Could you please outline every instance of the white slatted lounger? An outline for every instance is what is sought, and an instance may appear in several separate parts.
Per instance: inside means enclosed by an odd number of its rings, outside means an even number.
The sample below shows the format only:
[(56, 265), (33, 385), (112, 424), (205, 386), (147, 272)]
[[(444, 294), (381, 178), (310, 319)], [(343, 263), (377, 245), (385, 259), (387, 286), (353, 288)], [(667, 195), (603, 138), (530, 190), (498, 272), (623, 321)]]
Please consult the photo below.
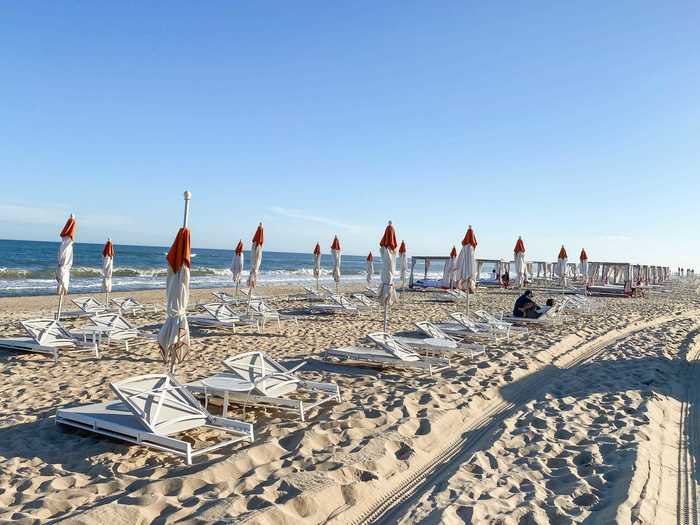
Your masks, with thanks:
[[(56, 413), (56, 423), (75, 427), (137, 444), (141, 444), (184, 457), (189, 466), (192, 462), (192, 458), (241, 441), (254, 441), (253, 425), (241, 421), (213, 416), (206, 411), (185, 387), (172, 376), (164, 374), (150, 374), (131, 378), (111, 384), (112, 389), (120, 400), (60, 409)], [(193, 449), (192, 444), (177, 436), (202, 427), (217, 429), (233, 437), (199, 449)]]
[(100, 346), (106, 338), (107, 344), (116, 343), (123, 343), (126, 351), (128, 351), (129, 345), (129, 341), (133, 341), (140, 339), (157, 340), (157, 336), (148, 332), (143, 331), (131, 324), (118, 313), (101, 313), (88, 318), (95, 328), (93, 339)]
[(72, 298), (71, 302), (78, 307), (78, 310), (61, 312), (61, 319), (72, 319), (90, 316), (98, 313), (102, 313), (109, 310), (108, 307), (93, 297), (80, 297), (78, 298)]
[(364, 294), (356, 293), (351, 296), (357, 301), (359, 307), (367, 309), (372, 309), (377, 308), (380, 306), (378, 302), (374, 301)]
[[(411, 338), (414, 341), (430, 341), (427, 347), (423, 347), (427, 350), (438, 351), (432, 349), (433, 342), (442, 341), (444, 346), (443, 352), (459, 354), (463, 353), (467, 351), (471, 359), (476, 355), (484, 354), (486, 350), (485, 345), (478, 343), (469, 343), (448, 334), (432, 323), (427, 321), (424, 321), (415, 323), (416, 327), (427, 336), (424, 340)], [(422, 347), (418, 344), (413, 343), (406, 338), (396, 337), (400, 342), (415, 346)]]
[(366, 297), (374, 298), (378, 297), (378, 291), (375, 289), (368, 287), (366, 287), (364, 293)]
[(540, 317), (536, 318), (516, 317), (511, 314), (503, 313), (501, 319), (511, 323), (516, 323), (529, 324), (535, 326), (539, 325), (542, 326), (561, 324), (562, 320), (559, 314), (559, 310), (561, 307), (561, 303), (546, 310)]
[[(110, 298), (110, 304), (119, 311), (120, 314), (125, 315), (135, 315), (142, 311), (147, 309), (147, 306), (143, 304), (131, 297), (120, 298), (120, 297)], [(152, 310), (153, 313), (157, 312), (157, 306), (155, 305), (148, 305), (148, 309)]]
[(334, 360), (355, 362), (367, 365), (413, 369), (427, 371), (431, 375), (436, 372), (450, 368), (449, 359), (432, 357), (423, 357), (411, 349), (399, 343), (389, 334), (379, 332), (367, 335), (371, 341), (375, 343), (376, 347), (360, 346), (352, 347), (332, 348), (325, 350), (320, 357), (325, 360)]
[(439, 328), (446, 333), (477, 339), (489, 339), (495, 341), (504, 338), (508, 339), (508, 332), (487, 324), (475, 322), (462, 312), (451, 313), (450, 316), (455, 322), (439, 323), (434, 324)]
[(264, 329), (267, 321), (275, 321), (279, 330), (281, 321), (286, 320), (293, 320), (298, 327), (298, 321), (296, 316), (283, 314), (279, 312), (260, 299), (253, 299), (248, 302), (248, 307), (251, 317), (260, 320)]
[(100, 357), (96, 343), (81, 338), (70, 332), (59, 322), (54, 319), (36, 319), (19, 322), (30, 337), (0, 338), (0, 349), (38, 353), (49, 355), (56, 361), (60, 352), (66, 350), (94, 352), (96, 357)]
[(229, 401), (250, 405), (270, 407), (295, 412), (303, 422), (310, 410), (333, 400), (341, 402), (339, 388), (336, 384), (302, 380), (294, 373), (307, 363), (305, 362), (291, 369), (286, 368), (263, 352), (249, 352), (228, 358), (223, 362), (231, 372), (217, 374), (208, 378), (188, 384), (191, 391), (203, 394), (206, 399), (213, 394), (224, 398), (223, 414), (226, 414)]
[(500, 330), (506, 331), (508, 333), (508, 337), (526, 335), (528, 331), (527, 327), (515, 326), (511, 323), (499, 319), (494, 315), (483, 310), (476, 310), (472, 312), (474, 316), (482, 322), (493, 326)]
[(194, 326), (202, 328), (214, 328), (230, 330), (235, 333), (237, 327), (253, 326), (259, 331), (259, 325), (258, 320), (241, 316), (232, 311), (228, 303), (206, 303), (198, 306), (205, 311), (205, 315), (187, 315), (188, 323)]
[(358, 307), (351, 302), (348, 298), (338, 294), (332, 294), (327, 298), (331, 301), (328, 303), (314, 304), (310, 309), (315, 312), (337, 314), (355, 314), (359, 313)]
[(248, 298), (244, 296), (236, 297), (224, 291), (215, 291), (211, 293), (220, 301), (224, 303), (236, 305), (245, 304), (248, 302)]

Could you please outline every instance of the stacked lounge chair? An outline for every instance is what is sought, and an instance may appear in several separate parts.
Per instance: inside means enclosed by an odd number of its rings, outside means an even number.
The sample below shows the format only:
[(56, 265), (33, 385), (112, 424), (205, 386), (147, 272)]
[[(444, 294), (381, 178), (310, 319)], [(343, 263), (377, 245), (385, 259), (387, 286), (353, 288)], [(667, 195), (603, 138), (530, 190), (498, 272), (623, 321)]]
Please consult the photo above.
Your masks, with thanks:
[(340, 402), (340, 393), (337, 384), (302, 380), (295, 374), (306, 362), (300, 364), (292, 369), (288, 369), (263, 352), (248, 352), (228, 358), (224, 362), (229, 372), (217, 374), (188, 384), (190, 390), (204, 396), (206, 402), (210, 396), (223, 397), (223, 412), (225, 416), (230, 401), (250, 405), (269, 407), (295, 412), (303, 422), (309, 411), (323, 404), (334, 400)]
[(259, 331), (259, 325), (258, 320), (247, 316), (242, 316), (232, 311), (228, 303), (206, 303), (198, 306), (205, 312), (203, 315), (188, 315), (188, 323), (193, 326), (207, 329), (222, 329), (229, 330), (235, 333), (237, 327), (242, 327), (253, 326)]
[[(148, 446), (184, 457), (187, 464), (191, 464), (194, 457), (243, 441), (254, 441), (253, 427), (249, 423), (210, 415), (199, 403), (188, 390), (173, 377), (166, 374), (152, 374), (129, 378), (110, 385), (119, 400), (59, 409), (55, 419), (57, 424), (67, 425), (137, 444)], [(233, 437), (199, 449), (194, 449), (190, 441), (183, 440), (179, 435), (204, 427), (218, 430)]]
[(56, 361), (60, 352), (69, 350), (94, 352), (96, 357), (99, 357), (99, 351), (96, 343), (69, 331), (58, 321), (54, 319), (36, 319), (19, 322), (29, 337), (0, 338), (0, 349), (38, 353), (49, 355)]

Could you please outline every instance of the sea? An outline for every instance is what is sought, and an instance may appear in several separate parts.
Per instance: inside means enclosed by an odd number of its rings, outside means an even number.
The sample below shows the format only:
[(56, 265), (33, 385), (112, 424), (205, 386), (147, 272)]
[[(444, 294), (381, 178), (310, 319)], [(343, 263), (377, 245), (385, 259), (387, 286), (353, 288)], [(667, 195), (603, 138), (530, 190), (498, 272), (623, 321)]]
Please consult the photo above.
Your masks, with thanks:
[[(56, 289), (55, 275), (59, 242), (12, 240), (0, 240), (0, 296), (21, 296), (54, 294)], [(166, 255), (169, 247), (115, 245), (113, 280), (113, 291), (143, 290), (164, 288), (167, 274)], [(263, 251), (259, 283), (263, 285), (304, 285), (314, 283), (312, 254)], [(191, 288), (232, 287), (230, 268), (234, 250), (192, 248)], [(74, 248), (74, 262), (71, 272), (70, 293), (101, 293), (101, 269), (103, 244), (75, 243)], [(341, 261), (342, 282), (362, 282), (366, 277), (366, 260), (364, 256), (343, 255)], [(322, 254), (321, 284), (332, 283), (332, 254)], [(248, 274), (250, 253), (245, 251), (242, 284)], [(381, 270), (381, 259), (375, 257), (375, 273)], [(377, 275), (374, 283), (380, 282)]]

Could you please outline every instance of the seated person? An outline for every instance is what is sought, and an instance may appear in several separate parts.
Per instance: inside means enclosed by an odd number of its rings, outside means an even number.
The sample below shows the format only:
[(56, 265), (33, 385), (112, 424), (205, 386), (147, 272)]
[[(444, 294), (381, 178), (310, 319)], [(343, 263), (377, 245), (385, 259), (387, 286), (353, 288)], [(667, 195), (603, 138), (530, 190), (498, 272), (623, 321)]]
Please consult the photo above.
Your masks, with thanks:
[(543, 315), (554, 306), (555, 302), (552, 298), (551, 298), (546, 301), (545, 306), (539, 307), (535, 309), (535, 314), (536, 312), (535, 318), (539, 318)]
[(506, 270), (502, 276), (502, 285), (504, 288), (508, 288), (510, 279), (509, 278), (509, 272), (507, 271)]
[(513, 317), (537, 317), (537, 311), (538, 306), (532, 299), (532, 290), (526, 290), (515, 302), (513, 313)]

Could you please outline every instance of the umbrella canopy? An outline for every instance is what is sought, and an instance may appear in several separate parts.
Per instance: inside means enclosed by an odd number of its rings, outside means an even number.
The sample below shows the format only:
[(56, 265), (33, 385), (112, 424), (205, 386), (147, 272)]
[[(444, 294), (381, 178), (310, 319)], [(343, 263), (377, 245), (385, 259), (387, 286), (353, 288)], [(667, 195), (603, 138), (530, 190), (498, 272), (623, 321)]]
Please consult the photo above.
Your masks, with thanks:
[(566, 272), (568, 256), (564, 246), (563, 244), (558, 255), (558, 270), (561, 284), (564, 286), (566, 285)]
[(73, 248), (75, 231), (77, 223), (72, 213), (60, 233), (61, 243), (59, 247), (56, 277), (57, 283), (57, 295), (64, 295), (68, 294), (70, 278), (70, 271), (73, 264)]
[(371, 283), (373, 272), (374, 274), (373, 256), (371, 252), (372, 251), (370, 251), (367, 257), (366, 262), (366, 274), (367, 272), (366, 278), (368, 285)]
[(525, 246), (521, 236), (519, 236), (514, 249), (514, 257), (515, 269), (517, 281), (517, 287), (523, 287), (525, 280)]
[(393, 304), (397, 298), (394, 283), (396, 265), (397, 243), (394, 227), (390, 221), (386, 228), (383, 236), (380, 241), (380, 251), (382, 260), (381, 283), (378, 292), (379, 301), (386, 306)]
[(232, 279), (235, 285), (239, 285), (240, 282), (244, 264), (244, 257), (243, 253), (244, 247), (242, 240), (239, 240), (234, 252), (234, 257), (233, 255), (231, 265)]
[(112, 289), (113, 260), (114, 254), (114, 248), (111, 239), (108, 239), (102, 251), (103, 261), (102, 267), (103, 279), (102, 285), (104, 293), (110, 293)]
[(189, 351), (190, 342), (189, 329), (187, 318), (187, 308), (189, 296), (189, 286), (191, 261), (190, 232), (188, 228), (182, 227), (179, 231), (167, 255), (168, 264), (166, 286), (166, 319), (158, 334), (158, 341), (161, 353), (165, 362), (169, 364), (171, 371), (175, 364), (183, 359), (186, 354), (182, 350)]
[(462, 247), (457, 260), (457, 278), (458, 286), (462, 289), (473, 293), (475, 291), (477, 268), (475, 253), (477, 242), (472, 226), (470, 224), (462, 242)]
[(314, 260), (314, 265), (313, 274), (316, 279), (320, 278), (321, 268), (321, 250), (320, 245), (318, 242), (315, 247), (313, 252)]
[(402, 240), (401, 244), (399, 248), (399, 255), (400, 277), (403, 286), (405, 286), (406, 277), (407, 271), (407, 261), (406, 246), (404, 241)]
[(336, 235), (331, 245), (331, 249), (334, 259), (333, 278), (337, 285), (340, 281), (341, 275), (341, 246), (339, 240)]
[(254, 288), (256, 285), (262, 259), (262, 248), (264, 241), (264, 235), (262, 222), (261, 224), (260, 222), (252, 239), (251, 262), (251, 268), (247, 283), (250, 288)]
[(455, 283), (455, 276), (457, 269), (457, 252), (455, 247), (453, 246), (449, 256), (450, 257), (445, 263), (443, 270), (443, 277), (441, 283), (442, 286), (448, 288), (452, 288)]
[(588, 272), (588, 257), (586, 252), (585, 249), (582, 249), (580, 255), (579, 260), (580, 258), (580, 272), (585, 280), (586, 278), (587, 280)]

